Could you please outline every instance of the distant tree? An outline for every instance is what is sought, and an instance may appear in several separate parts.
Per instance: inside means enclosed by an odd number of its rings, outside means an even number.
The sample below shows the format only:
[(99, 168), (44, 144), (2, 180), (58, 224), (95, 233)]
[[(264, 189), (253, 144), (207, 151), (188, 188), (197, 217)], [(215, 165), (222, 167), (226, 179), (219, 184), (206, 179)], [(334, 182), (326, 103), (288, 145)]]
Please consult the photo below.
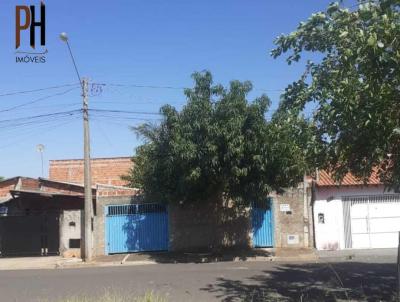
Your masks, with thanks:
[(374, 167), (378, 168), (381, 179), (391, 186), (399, 188), (400, 182), (400, 9), (400, 0), (366, 1), (362, 0), (357, 7), (344, 8), (338, 3), (331, 4), (326, 11), (314, 14), (306, 21), (301, 23), (295, 31), (287, 35), (279, 36), (275, 42), (276, 46), (271, 55), (276, 58), (288, 52), (287, 61), (289, 65), (300, 60), (308, 52), (318, 54), (321, 59), (316, 62), (308, 61), (304, 74), (300, 79), (287, 87), (279, 110), (286, 112), (290, 111), (294, 114), (300, 114), (308, 103), (314, 104), (316, 108), (313, 119), (316, 129), (310, 151), (319, 162), (319, 166), (330, 169), (334, 172), (337, 179), (341, 179), (349, 171), (365, 181)]
[(193, 73), (195, 88), (186, 90), (187, 103), (180, 112), (168, 104), (160, 109), (162, 120), (160, 124), (144, 124), (133, 129), (144, 139), (144, 144), (137, 148), (134, 160), (134, 167), (127, 179), (132, 186), (143, 189), (147, 196), (156, 200), (175, 202), (201, 201), (214, 197), (224, 196), (242, 203), (265, 199), (268, 193), (297, 183), (301, 180), (306, 169), (303, 144), (309, 141), (303, 137), (309, 134), (309, 126), (305, 120), (295, 116), (296, 124), (287, 116), (283, 119), (283, 113), (273, 121), (268, 121), (265, 116), (271, 101), (264, 95), (251, 102), (246, 99), (253, 86), (248, 82), (232, 81), (228, 89), (218, 85), (213, 85), (212, 77), (209, 72)]
[(0, 181), (3, 181), (5, 178), (1, 176), (0, 177)]

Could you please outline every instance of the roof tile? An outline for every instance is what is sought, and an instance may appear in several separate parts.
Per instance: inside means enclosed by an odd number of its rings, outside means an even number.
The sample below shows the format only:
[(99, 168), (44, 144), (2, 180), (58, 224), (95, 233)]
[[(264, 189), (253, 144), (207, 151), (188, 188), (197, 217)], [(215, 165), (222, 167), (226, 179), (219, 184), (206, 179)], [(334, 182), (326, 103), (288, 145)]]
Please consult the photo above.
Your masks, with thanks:
[(370, 176), (367, 182), (365, 183), (361, 180), (357, 179), (353, 174), (349, 173), (346, 174), (340, 183), (335, 182), (331, 174), (324, 170), (320, 170), (319, 172), (319, 176), (317, 182), (316, 181), (317, 186), (337, 186), (339, 185), (344, 186), (365, 185), (365, 184), (370, 185), (378, 185), (383, 183), (380, 180), (376, 170), (373, 171)]

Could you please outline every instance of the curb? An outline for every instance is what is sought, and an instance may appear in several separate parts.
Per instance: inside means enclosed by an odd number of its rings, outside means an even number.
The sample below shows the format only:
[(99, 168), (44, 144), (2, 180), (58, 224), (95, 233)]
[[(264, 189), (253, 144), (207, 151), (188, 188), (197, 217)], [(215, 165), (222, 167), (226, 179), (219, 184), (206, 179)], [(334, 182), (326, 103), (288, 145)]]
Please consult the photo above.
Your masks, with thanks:
[(72, 269), (104, 267), (122, 267), (162, 264), (192, 264), (194, 263), (199, 264), (229, 262), (278, 262), (282, 263), (287, 262), (315, 262), (322, 260), (316, 255), (282, 256), (265, 256), (241, 257), (210, 257), (178, 259), (174, 258), (166, 259), (163, 261), (157, 261), (149, 259), (141, 260), (128, 260), (131, 254), (126, 254), (122, 260), (105, 262), (100, 262), (94, 261), (87, 263), (79, 259), (68, 260), (68, 259), (59, 261), (54, 264), (50, 264), (41, 266), (12, 267), (8, 268), (0, 268), (0, 270), (35, 270), (46, 269), (50, 270), (55, 269)]

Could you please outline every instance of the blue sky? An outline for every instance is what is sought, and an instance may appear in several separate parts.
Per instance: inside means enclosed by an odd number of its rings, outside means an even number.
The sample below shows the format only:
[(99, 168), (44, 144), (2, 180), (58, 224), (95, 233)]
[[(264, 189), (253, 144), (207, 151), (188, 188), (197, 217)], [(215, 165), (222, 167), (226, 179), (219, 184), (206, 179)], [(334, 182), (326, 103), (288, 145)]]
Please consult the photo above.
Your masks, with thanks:
[[(283, 58), (274, 61), (269, 55), (275, 37), (281, 33), (288, 33), (312, 13), (324, 9), (330, 1), (288, 0), (254, 0), (250, 1), (228, 0), (216, 0), (190, 1), (186, 0), (110, 1), (88, 0), (46, 1), (47, 24), (46, 45), (48, 51), (46, 64), (33, 64), (15, 63), (15, 6), (23, 4), (38, 4), (40, 1), (17, 1), (4, 0), (0, 5), (0, 94), (74, 83), (78, 83), (66, 46), (58, 37), (60, 32), (67, 31), (81, 76), (88, 76), (92, 82), (110, 84), (185, 87), (192, 86), (191, 72), (207, 69), (212, 72), (216, 83), (226, 84), (233, 79), (253, 81), (255, 90), (249, 97), (253, 98), (265, 91), (273, 101), (272, 109), (276, 108), (279, 100), (279, 90), (297, 78), (302, 71), (302, 65), (288, 67)], [(0, 111), (18, 105), (44, 97), (48, 98), (20, 108), (0, 113), (0, 175), (8, 177), (17, 175), (32, 176), (41, 176), (40, 154), (35, 150), (38, 144), (44, 144), (45, 178), (47, 175), (47, 162), (51, 159), (82, 158), (82, 123), (79, 116), (53, 120), (43, 124), (32, 124), (15, 127), (1, 127), (1, 121), (21, 117), (79, 109), (81, 100), (79, 88), (70, 87), (55, 89), (4, 97), (0, 97)], [(170, 103), (180, 108), (185, 100), (182, 89), (160, 89), (105, 85), (100, 94), (94, 92), (90, 100), (90, 108), (148, 112), (157, 112), (161, 104)], [(143, 119), (154, 120), (156, 115), (128, 115), (135, 119), (117, 118), (113, 115), (94, 117), (91, 124), (92, 157), (130, 156), (140, 142), (128, 126), (140, 123)]]

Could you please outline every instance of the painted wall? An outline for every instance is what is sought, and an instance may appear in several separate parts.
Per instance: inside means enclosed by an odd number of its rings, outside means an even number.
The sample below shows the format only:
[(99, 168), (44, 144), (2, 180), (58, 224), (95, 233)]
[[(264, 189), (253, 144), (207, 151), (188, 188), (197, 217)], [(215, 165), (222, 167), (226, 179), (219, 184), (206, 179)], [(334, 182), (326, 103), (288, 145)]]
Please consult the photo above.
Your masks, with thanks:
[[(70, 258), (71, 257), (75, 257), (80, 258), (80, 251), (81, 229), (81, 210), (63, 210), (60, 219), (60, 254), (64, 257)], [(78, 245), (75, 248), (70, 240), (76, 240), (79, 244), (79, 248)]]
[(345, 248), (344, 237), (344, 229), (343, 212), (342, 197), (345, 196), (368, 195), (375, 195), (388, 194), (392, 192), (385, 192), (384, 185), (377, 185), (373, 186), (365, 186), (317, 187), (315, 191), (313, 210), (314, 219), (315, 237), (316, 248), (319, 250), (337, 250)]

